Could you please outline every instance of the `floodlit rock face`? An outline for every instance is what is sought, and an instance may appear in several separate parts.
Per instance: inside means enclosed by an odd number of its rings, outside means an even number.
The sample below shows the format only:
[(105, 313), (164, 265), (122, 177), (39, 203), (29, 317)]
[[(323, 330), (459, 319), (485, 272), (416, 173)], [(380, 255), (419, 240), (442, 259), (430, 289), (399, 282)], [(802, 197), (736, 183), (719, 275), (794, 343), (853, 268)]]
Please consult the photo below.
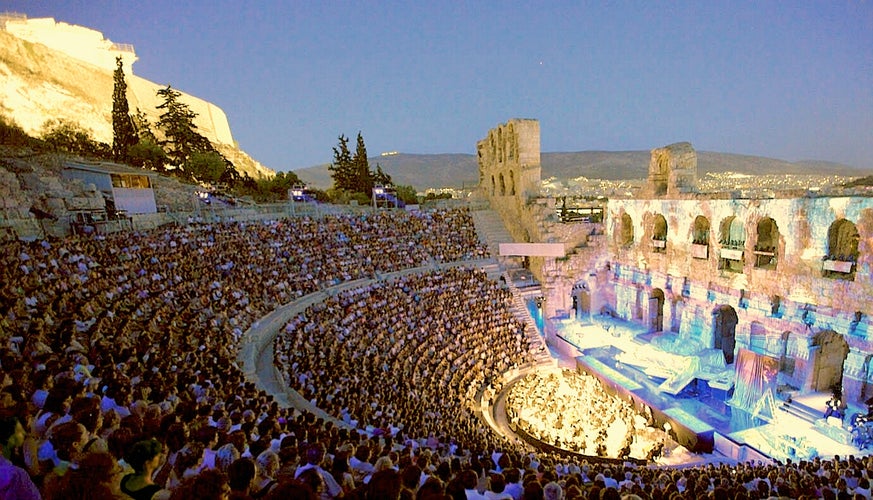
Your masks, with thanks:
[[(555, 200), (528, 195), (524, 202), (500, 191), (499, 177), (510, 178), (518, 163), (511, 158), (517, 133), (507, 133), (513, 120), (489, 132), (488, 138), (479, 142), (480, 187), (517, 241), (565, 243), (565, 257), (530, 257), (529, 266), (542, 285), (544, 315), (551, 318), (584, 317), (604, 311), (644, 326), (685, 349), (720, 349), (729, 365), (742, 348), (778, 361), (777, 386), (802, 390), (827, 391), (840, 384), (847, 400), (860, 405), (873, 394), (870, 363), (873, 358), (873, 337), (870, 298), (873, 294), (873, 198), (861, 196), (818, 196), (777, 193), (761, 198), (743, 197), (736, 193), (696, 193), (696, 153), (688, 142), (652, 149), (648, 181), (640, 196), (605, 200), (603, 223), (582, 222), (560, 223)], [(547, 330), (545, 335), (554, 348), (561, 350), (563, 340)]]
[[(13, 121), (29, 134), (39, 137), (47, 120), (63, 120), (78, 124), (100, 142), (111, 144), (113, 139), (112, 118), (113, 73), (116, 55), (121, 55), (125, 61), (125, 77), (128, 87), (128, 103), (132, 113), (139, 109), (155, 124), (161, 112), (155, 107), (161, 103), (156, 91), (167, 86), (149, 81), (133, 74), (130, 66), (136, 58), (132, 47), (113, 44), (96, 31), (63, 23), (57, 23), (52, 19), (12, 19), (0, 17), (0, 40), (0, 113)], [(227, 118), (221, 107), (176, 88), (182, 93), (181, 100), (197, 115), (194, 121), (199, 131), (221, 150), (234, 150), (234, 165), (254, 178), (270, 176), (275, 173), (236, 148)]]

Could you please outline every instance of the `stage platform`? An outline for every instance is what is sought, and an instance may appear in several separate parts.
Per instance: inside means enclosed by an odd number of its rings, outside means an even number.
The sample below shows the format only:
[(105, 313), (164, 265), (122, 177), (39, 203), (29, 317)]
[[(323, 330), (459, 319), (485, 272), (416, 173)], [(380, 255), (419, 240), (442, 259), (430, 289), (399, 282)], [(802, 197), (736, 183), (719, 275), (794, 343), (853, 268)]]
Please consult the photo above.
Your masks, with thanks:
[(827, 422), (820, 418), (829, 395), (820, 393), (793, 394), (790, 402), (774, 397), (772, 416), (763, 411), (763, 418), (728, 404), (734, 390), (732, 377), (726, 377), (734, 365), (727, 365), (728, 372), (684, 379), (678, 369), (670, 373), (671, 366), (684, 361), (663, 352), (652, 343), (654, 336), (635, 325), (611, 318), (598, 316), (591, 323), (572, 320), (559, 321), (555, 325), (559, 341), (571, 344), (579, 355), (575, 357), (576, 368), (596, 377), (614, 392), (632, 401), (641, 412), (650, 412), (659, 428), (668, 423), (669, 433), (682, 446), (695, 453), (716, 453), (737, 461), (775, 459), (780, 461), (809, 459), (815, 456), (831, 458), (835, 455), (860, 455), (870, 453), (853, 445), (847, 423), (841, 426), (839, 421)]

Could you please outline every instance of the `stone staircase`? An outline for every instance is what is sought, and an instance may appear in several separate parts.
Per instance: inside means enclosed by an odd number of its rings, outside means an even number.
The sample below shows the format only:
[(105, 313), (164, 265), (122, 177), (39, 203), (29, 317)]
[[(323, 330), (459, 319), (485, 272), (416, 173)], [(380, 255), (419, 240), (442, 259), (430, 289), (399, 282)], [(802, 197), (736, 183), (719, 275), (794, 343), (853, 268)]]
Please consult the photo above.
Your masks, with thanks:
[(543, 336), (539, 332), (536, 326), (536, 323), (525, 303), (525, 295), (514, 284), (508, 273), (504, 272), (503, 275), (512, 294), (513, 299), (512, 303), (511, 310), (515, 317), (521, 319), (524, 323), (524, 333), (530, 347), (530, 351), (535, 364), (542, 364), (553, 363), (554, 361)]
[(511, 309), (516, 318), (524, 322), (524, 331), (534, 363), (539, 364), (552, 363), (554, 362), (544, 338), (536, 327), (536, 323), (525, 303), (525, 293), (517, 288), (506, 269), (510, 262), (499, 257), (499, 243), (514, 241), (496, 211), (490, 210), (478, 210), (472, 212), (474, 223), (481, 242), (486, 244), (492, 257), (493, 264), (488, 264), (483, 268), (489, 276), (496, 281), (502, 276), (513, 297)]
[(477, 233), (481, 242), (486, 245), (492, 257), (499, 262), (503, 263), (499, 255), (499, 243), (513, 242), (513, 238), (508, 231), (498, 213), (492, 210), (477, 210), (472, 212), (472, 216)]

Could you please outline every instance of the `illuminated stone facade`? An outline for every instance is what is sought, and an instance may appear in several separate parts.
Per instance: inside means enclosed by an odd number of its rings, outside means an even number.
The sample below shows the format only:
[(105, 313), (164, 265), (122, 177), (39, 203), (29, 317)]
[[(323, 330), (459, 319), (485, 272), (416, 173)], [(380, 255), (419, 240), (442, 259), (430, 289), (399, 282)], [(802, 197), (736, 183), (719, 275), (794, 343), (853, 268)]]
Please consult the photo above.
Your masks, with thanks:
[(652, 150), (647, 187), (636, 198), (604, 201), (604, 223), (561, 223), (556, 215), (555, 200), (539, 198), (532, 188), (538, 181), (524, 176), (524, 191), (518, 184), (514, 195), (501, 191), (499, 179), (513, 178), (516, 161), (508, 155), (496, 160), (493, 152), (511, 150), (515, 134), (505, 132), (512, 121), (491, 131), (486, 139), (479, 142), (480, 187), (517, 241), (564, 243), (568, 254), (562, 258), (530, 258), (530, 269), (543, 285), (544, 311), (548, 317), (565, 318), (574, 314), (581, 319), (603, 311), (675, 338), (722, 350), (729, 364), (740, 347), (779, 359), (779, 384), (787, 389), (827, 391), (839, 383), (849, 401), (860, 403), (873, 395), (871, 324), (873, 285), (873, 198), (862, 196), (823, 197), (810, 194), (753, 198), (734, 193), (697, 193), (696, 153), (688, 142)]

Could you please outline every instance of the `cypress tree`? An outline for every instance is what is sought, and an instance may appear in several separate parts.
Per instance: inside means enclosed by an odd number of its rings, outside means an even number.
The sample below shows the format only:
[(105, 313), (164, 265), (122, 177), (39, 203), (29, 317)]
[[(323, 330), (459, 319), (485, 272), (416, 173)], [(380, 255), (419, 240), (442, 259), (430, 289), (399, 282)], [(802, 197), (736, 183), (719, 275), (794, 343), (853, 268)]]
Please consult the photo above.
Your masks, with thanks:
[(127, 98), (127, 86), (124, 75), (122, 58), (120, 56), (116, 58), (117, 69), (114, 72), (114, 84), (112, 118), (114, 138), (113, 136), (112, 152), (113, 156), (116, 161), (129, 161), (129, 156), (128, 152), (129, 148), (137, 144), (138, 138), (132, 122), (129, 110), (129, 106)]
[(354, 191), (371, 195), (374, 185), (372, 172), (370, 172), (366, 147), (360, 130), (357, 136), (356, 151), (352, 160), (354, 180)]
[(355, 179), (352, 158), (348, 146), (348, 138), (341, 134), (338, 139), (338, 145), (333, 148), (334, 160), (328, 168), (334, 181), (334, 188), (340, 190), (355, 191)]

